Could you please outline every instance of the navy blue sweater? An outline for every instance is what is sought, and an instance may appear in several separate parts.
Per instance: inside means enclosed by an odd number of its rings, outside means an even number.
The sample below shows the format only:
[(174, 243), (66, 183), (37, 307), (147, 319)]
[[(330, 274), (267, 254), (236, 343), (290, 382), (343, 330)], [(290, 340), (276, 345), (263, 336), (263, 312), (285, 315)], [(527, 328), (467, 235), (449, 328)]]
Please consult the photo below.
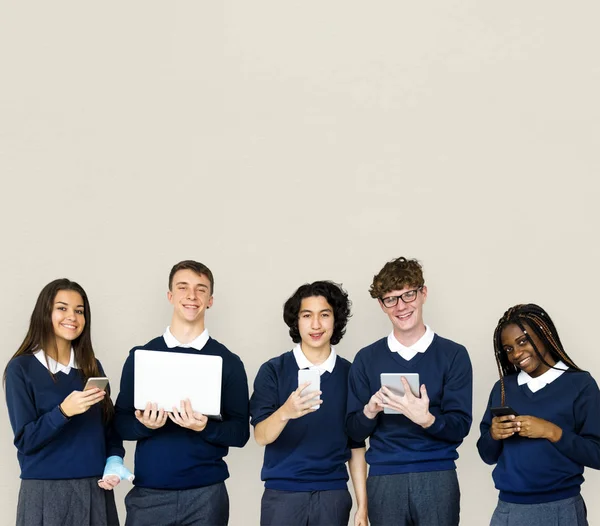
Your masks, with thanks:
[[(124, 440), (137, 440), (135, 459), (135, 485), (146, 488), (179, 490), (202, 487), (222, 482), (230, 476), (224, 459), (230, 446), (243, 447), (249, 438), (248, 387), (246, 375), (242, 361), (219, 342), (211, 337), (201, 351), (190, 348), (176, 347), (169, 349), (162, 336), (152, 340), (142, 347), (137, 347), (131, 350), (123, 368), (120, 393), (117, 399), (115, 422), (117, 429)], [(183, 428), (168, 419), (162, 428), (151, 430), (136, 420), (134, 404), (134, 354), (137, 349), (143, 349), (168, 352), (193, 353), (223, 357), (221, 411), (223, 421), (209, 420), (205, 429), (199, 432)]]
[[(266, 446), (261, 478), (265, 483), (265, 488), (286, 491), (313, 491), (346, 489), (348, 478), (346, 463), (352, 455), (350, 449), (364, 447), (364, 442), (356, 443), (350, 440), (345, 432), (344, 425), (348, 375), (351, 363), (337, 355), (333, 373), (326, 372), (321, 375), (322, 404), (319, 409), (300, 418), (290, 420), (277, 439)], [(284, 404), (292, 392), (298, 388), (298, 366), (292, 350), (270, 360), (261, 366), (254, 383), (254, 391), (250, 401), (251, 423), (255, 426), (266, 419)]]
[[(53, 379), (47, 368), (32, 354), (16, 357), (8, 364), (6, 378), (6, 398), (11, 425), (15, 436), (14, 443), (17, 448), (22, 479), (73, 479), (102, 476), (107, 456), (113, 455), (124, 456), (122, 441), (116, 434), (113, 427), (104, 425), (102, 415), (101, 404), (96, 404), (84, 413), (67, 418), (60, 412), (59, 405), (74, 390), (83, 391), (84, 383), (81, 371), (73, 367), (68, 375), (61, 372), (56, 373)], [(98, 362), (102, 376), (104, 373)]]
[[(436, 335), (428, 349), (407, 361), (396, 352), (390, 352), (386, 337), (361, 350), (356, 356), (350, 371), (346, 425), (349, 436), (355, 440), (363, 440), (370, 436), (370, 446), (365, 457), (370, 466), (369, 475), (383, 475), (401, 473), (434, 471), (454, 469), (457, 449), (469, 431), (472, 420), (472, 368), (466, 349), (458, 344)], [(380, 373), (419, 373), (420, 384), (425, 384), (430, 401), (429, 411), (435, 416), (435, 423), (425, 430), (404, 416), (380, 413), (372, 421), (364, 415), (363, 410), (373, 394), (381, 388)]]
[(500, 490), (499, 498), (507, 502), (528, 504), (555, 501), (578, 495), (583, 478), (584, 465), (600, 470), (600, 393), (596, 383), (588, 372), (566, 372), (534, 394), (526, 385), (518, 386), (516, 374), (505, 377), (506, 403), (521, 415), (530, 415), (549, 421), (560, 427), (563, 431), (561, 439), (555, 444), (546, 439), (533, 439), (514, 435), (508, 439), (495, 441), (490, 434), (492, 416), (489, 408), (501, 405), (500, 381), (496, 383), (492, 390), (480, 428), (481, 435), (477, 443), (480, 456), (488, 464), (497, 464), (492, 474), (496, 488)]

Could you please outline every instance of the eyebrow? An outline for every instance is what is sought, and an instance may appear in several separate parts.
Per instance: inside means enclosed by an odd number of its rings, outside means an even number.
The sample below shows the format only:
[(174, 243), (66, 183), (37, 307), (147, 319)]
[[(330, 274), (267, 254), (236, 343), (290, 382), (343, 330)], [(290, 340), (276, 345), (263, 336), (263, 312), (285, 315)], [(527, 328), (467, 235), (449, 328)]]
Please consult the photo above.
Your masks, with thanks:
[[(303, 309), (299, 312), (302, 313), (309, 313), (316, 312), (309, 309)], [(321, 313), (326, 312), (332, 312), (332, 309), (327, 308), (319, 311), (317, 311)]]
[[(68, 303), (61, 301), (57, 301), (56, 304), (61, 304), (67, 306), (68, 306)], [(85, 306), (83, 305), (77, 305), (77, 308), (81, 307), (82, 308)]]
[[(189, 282), (183, 281), (175, 283), (175, 286), (184, 285), (189, 285)], [(208, 285), (201, 283), (195, 286), (200, 287), (202, 287), (207, 289), (209, 288)]]

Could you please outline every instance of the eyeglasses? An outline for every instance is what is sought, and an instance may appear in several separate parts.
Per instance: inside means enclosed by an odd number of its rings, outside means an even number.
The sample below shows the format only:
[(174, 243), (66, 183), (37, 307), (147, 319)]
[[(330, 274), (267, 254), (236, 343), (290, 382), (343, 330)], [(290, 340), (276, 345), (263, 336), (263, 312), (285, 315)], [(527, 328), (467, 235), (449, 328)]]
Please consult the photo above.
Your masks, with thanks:
[(410, 303), (415, 301), (420, 290), (421, 292), (424, 286), (420, 286), (416, 289), (407, 291), (400, 295), (396, 296), (390, 296), (383, 298), (379, 299), (386, 308), (390, 308), (395, 306), (398, 304), (398, 300), (401, 299), (405, 303)]

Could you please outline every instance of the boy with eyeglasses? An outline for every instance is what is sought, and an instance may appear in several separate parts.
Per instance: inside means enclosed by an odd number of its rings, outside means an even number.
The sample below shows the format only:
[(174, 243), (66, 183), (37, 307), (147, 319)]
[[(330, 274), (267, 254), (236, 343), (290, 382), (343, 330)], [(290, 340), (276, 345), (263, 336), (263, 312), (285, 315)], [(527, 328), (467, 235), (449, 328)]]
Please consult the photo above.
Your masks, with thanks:
[[(458, 447), (468, 433), (472, 419), (472, 370), (469, 356), (463, 346), (437, 335), (423, 321), (423, 308), (428, 292), (424, 282), (422, 268), (418, 261), (401, 257), (387, 263), (374, 278), (370, 290), (371, 296), (377, 299), (381, 308), (391, 321), (393, 329), (390, 335), (361, 350), (356, 356), (350, 371), (346, 422), (348, 435), (354, 440), (360, 441), (370, 437), (370, 446), (365, 457), (370, 467), (367, 485), (370, 524), (374, 526), (397, 524), (428, 526), (454, 526), (459, 523), (460, 493), (455, 467)], [(419, 373), (420, 396), (412, 395), (407, 379), (401, 378), (405, 395), (400, 396), (381, 384), (380, 373)], [(401, 414), (384, 414), (384, 408), (395, 410)]]

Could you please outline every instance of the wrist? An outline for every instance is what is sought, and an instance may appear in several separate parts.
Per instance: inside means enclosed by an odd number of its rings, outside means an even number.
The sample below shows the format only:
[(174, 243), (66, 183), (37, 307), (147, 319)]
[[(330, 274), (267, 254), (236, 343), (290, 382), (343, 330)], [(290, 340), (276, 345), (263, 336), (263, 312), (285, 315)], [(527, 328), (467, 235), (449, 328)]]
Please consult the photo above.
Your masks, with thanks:
[(422, 428), (426, 429), (432, 426), (436, 420), (434, 415), (430, 413), (429, 412), (424, 421), (421, 425)]
[(286, 413), (282, 405), (278, 411), (278, 415), (281, 422), (285, 423), (290, 420), (290, 418)]
[(59, 406), (58, 406), (61, 413), (65, 418), (70, 419), (72, 415), (67, 414), (67, 413), (64, 409), (62, 405), (63, 404), (59, 404)]
[(552, 443), (556, 443), (557, 442), (562, 438), (562, 434), (563, 432), (561, 428), (555, 425), (553, 425), (548, 437), (547, 437)]
[(368, 409), (368, 404), (364, 406), (363, 413), (367, 418), (371, 420), (375, 419), (378, 413), (379, 412), (373, 412)]

